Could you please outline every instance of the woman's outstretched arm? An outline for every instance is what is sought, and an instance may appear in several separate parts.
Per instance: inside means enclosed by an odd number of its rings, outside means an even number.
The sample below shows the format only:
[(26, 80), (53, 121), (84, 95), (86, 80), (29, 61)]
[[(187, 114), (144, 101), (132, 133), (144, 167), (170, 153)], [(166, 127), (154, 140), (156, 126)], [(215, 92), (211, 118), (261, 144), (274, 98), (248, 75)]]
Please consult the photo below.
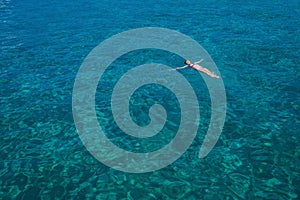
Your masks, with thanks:
[(204, 60), (202, 59), (196, 62), (195, 63), (197, 64), (202, 62)]
[(174, 69), (170, 69), (173, 70), (177, 70), (182, 69), (188, 67), (188, 65), (186, 65), (182, 67), (178, 67)]

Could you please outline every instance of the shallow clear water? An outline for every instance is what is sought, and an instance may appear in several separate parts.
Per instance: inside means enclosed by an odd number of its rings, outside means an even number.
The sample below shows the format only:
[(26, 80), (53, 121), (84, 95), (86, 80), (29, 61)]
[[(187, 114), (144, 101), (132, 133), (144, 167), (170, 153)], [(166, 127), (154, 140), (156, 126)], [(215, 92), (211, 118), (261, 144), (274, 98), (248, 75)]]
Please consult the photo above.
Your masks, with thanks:
[[(1, 133), (0, 148), (0, 199), (96, 199), (293, 199), (300, 198), (300, 150), (299, 146), (300, 76), (299, 58), (300, 52), (300, 4), (298, 0), (284, 1), (237, 1), (233, 2), (221, 1), (148, 1), (144, 2), (132, 1), (42, 1), (0, 1), (0, 110), (0, 129)], [(126, 30), (148, 26), (155, 26), (168, 28), (179, 31), (195, 39), (207, 50), (218, 66), (226, 88), (227, 100), (227, 113), (226, 122), (220, 139), (215, 147), (205, 159), (198, 159), (197, 154), (209, 122), (210, 114), (208, 93), (203, 80), (189, 69), (182, 72), (192, 82), (198, 84), (197, 95), (200, 100), (201, 120), (197, 138), (185, 154), (175, 162), (167, 167), (154, 172), (143, 174), (128, 174), (111, 169), (102, 164), (90, 155), (81, 142), (76, 131), (72, 115), (72, 90), (76, 74), (83, 60), (92, 49), (104, 40), (115, 34)], [(168, 129), (152, 141), (136, 141), (123, 135), (115, 125), (107, 127), (108, 134), (115, 144), (123, 148), (141, 152), (159, 148), (172, 139), (174, 133)], [(161, 52), (150, 51), (127, 54), (124, 59), (116, 61), (115, 65), (125, 66), (133, 66), (152, 61), (172, 65), (182, 65), (182, 60), (176, 56)], [(97, 95), (98, 118), (105, 124), (111, 124), (112, 116), (100, 112), (103, 107), (108, 106), (106, 97)], [(136, 94), (136, 97), (148, 97), (160, 102), (167, 102), (164, 89), (152, 87), (153, 90), (163, 89), (159, 92)], [(106, 92), (110, 91), (110, 81), (117, 79), (122, 73), (117, 68), (107, 73), (107, 77), (102, 83)], [(147, 116), (141, 116), (139, 109), (146, 109), (141, 101), (137, 107), (132, 106), (132, 115), (136, 117), (138, 123), (147, 123)], [(176, 110), (170, 110), (176, 122)]]

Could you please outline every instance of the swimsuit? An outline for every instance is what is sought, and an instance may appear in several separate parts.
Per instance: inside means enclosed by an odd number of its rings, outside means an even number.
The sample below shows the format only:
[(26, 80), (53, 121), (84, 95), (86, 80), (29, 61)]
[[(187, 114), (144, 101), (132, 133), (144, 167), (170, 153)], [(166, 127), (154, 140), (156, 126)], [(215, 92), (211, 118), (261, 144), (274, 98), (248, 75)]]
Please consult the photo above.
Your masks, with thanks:
[(189, 67), (193, 68), (194, 64), (192, 62), (191, 64), (190, 62)]

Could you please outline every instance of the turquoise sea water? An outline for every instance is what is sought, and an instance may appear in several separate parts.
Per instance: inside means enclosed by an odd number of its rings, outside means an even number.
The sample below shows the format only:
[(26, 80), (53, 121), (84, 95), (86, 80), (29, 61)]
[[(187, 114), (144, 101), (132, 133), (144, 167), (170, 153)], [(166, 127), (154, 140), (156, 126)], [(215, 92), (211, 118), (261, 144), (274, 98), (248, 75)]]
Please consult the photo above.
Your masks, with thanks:
[[(300, 116), (300, 60), (300, 2), (296, 0), (286, 1), (192, 1), (89, 1), (85, 0), (73, 1), (36, 1), (28, 0), (20, 1), (0, 0), (0, 144), (0, 199), (201, 199), (300, 199)], [(149, 26), (173, 29), (189, 36), (201, 44), (208, 52), (216, 63), (224, 81), (227, 98), (227, 115), (222, 134), (216, 146), (205, 159), (199, 159), (197, 155), (209, 122), (210, 110), (208, 91), (201, 77), (189, 70), (182, 71), (189, 81), (197, 85), (196, 93), (199, 100), (201, 115), (200, 127), (196, 139), (186, 153), (174, 163), (160, 170), (143, 174), (130, 174), (114, 170), (100, 163), (86, 150), (78, 136), (72, 115), (72, 90), (76, 74), (81, 64), (90, 51), (101, 42), (113, 35), (126, 30)], [(142, 142), (131, 140), (114, 125), (109, 126), (114, 118), (106, 113), (102, 113), (101, 109), (109, 106), (107, 95), (96, 95), (98, 114), (105, 117), (98, 120), (107, 125), (107, 134), (114, 143), (127, 150), (143, 152), (160, 148), (174, 137), (174, 132), (165, 131), (152, 141)], [(153, 61), (174, 66), (182, 66), (182, 59), (165, 52), (148, 50), (128, 54), (114, 63), (113, 70), (108, 71), (100, 90), (107, 92), (111, 90), (111, 82), (120, 77), (121, 69)], [(164, 95), (167, 91), (163, 88), (147, 85), (140, 95), (168, 105), (168, 101), (172, 101), (172, 94)], [(137, 101), (136, 106), (131, 106), (133, 119), (139, 124), (147, 124), (147, 112), (143, 101)], [(176, 106), (168, 109), (175, 120), (178, 113)], [(133, 103), (139, 93), (132, 96)]]

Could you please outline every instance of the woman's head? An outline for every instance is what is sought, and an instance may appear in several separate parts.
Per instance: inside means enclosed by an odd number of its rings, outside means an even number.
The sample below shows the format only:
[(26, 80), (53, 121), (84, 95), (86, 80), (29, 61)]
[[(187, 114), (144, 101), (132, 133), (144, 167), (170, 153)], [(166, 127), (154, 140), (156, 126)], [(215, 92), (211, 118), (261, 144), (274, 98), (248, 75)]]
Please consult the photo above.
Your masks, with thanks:
[(188, 60), (186, 60), (185, 63), (187, 65), (189, 65), (191, 62)]

